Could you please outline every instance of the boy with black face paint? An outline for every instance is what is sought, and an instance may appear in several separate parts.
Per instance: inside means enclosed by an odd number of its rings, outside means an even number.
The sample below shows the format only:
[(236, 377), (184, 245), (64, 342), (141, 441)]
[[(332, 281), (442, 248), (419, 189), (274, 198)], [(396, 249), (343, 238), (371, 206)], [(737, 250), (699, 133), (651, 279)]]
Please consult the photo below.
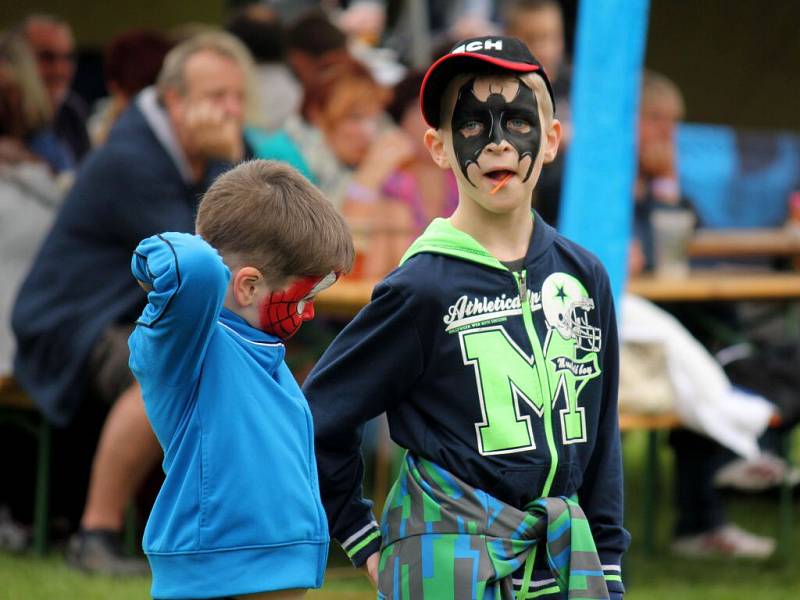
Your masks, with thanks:
[[(546, 74), (519, 39), (492, 36), (463, 41), (430, 68), (421, 89), (422, 111), (430, 127), (424, 140), (438, 166), (455, 171), (460, 195), (458, 207), (449, 219), (436, 219), (406, 253), (399, 267), (376, 287), (370, 302), (331, 345), (306, 382), (305, 389), (314, 417), (321, 490), (332, 533), (356, 565), (364, 565), (378, 585), (380, 598), (444, 599), (479, 598), (622, 598), (620, 561), (630, 539), (622, 524), (622, 476), (617, 409), (618, 332), (607, 274), (594, 256), (562, 237), (530, 209), (530, 199), (544, 163), (554, 159), (561, 135)], [(408, 451), (378, 527), (361, 490), (363, 467), (359, 452), (363, 422), (386, 411), (393, 440)]]

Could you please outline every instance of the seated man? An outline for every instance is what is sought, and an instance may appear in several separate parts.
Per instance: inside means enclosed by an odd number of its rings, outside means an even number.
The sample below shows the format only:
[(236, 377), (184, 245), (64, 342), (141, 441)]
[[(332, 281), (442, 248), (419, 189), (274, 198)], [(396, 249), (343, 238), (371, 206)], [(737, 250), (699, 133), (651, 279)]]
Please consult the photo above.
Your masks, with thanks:
[(68, 548), (69, 563), (86, 570), (113, 573), (140, 572), (145, 562), (122, 558), (117, 548), (124, 512), (138, 486), (161, 454), (146, 418), (141, 393), (128, 368), (127, 338), (143, 305), (141, 291), (129, 275), (130, 254), (141, 239), (165, 230), (192, 232), (198, 199), (216, 175), (244, 156), (243, 127), (246, 73), (251, 59), (241, 44), (227, 34), (213, 33), (195, 37), (174, 48), (167, 56), (156, 85), (137, 96), (113, 128), (106, 144), (86, 161), (19, 294), (11, 320), (19, 344), (14, 373), (48, 419), (58, 427), (70, 423), (86, 395), (94, 396), (111, 407), (97, 446), (80, 530)]
[[(754, 437), (766, 426), (771, 409), (750, 405), (750, 427), (742, 427), (731, 414), (714, 415), (709, 403), (730, 412), (737, 398), (719, 365), (707, 365), (705, 372), (700, 371), (700, 360), (710, 361), (711, 357), (679, 322), (669, 317), (663, 310), (635, 298), (627, 298), (621, 305), (621, 339), (626, 340), (656, 340), (659, 336), (666, 340), (670, 374), (677, 395), (695, 398), (694, 406), (684, 403), (688, 409), (680, 416), (696, 430), (680, 429), (671, 432), (670, 439), (675, 455), (677, 520), (672, 548), (675, 553), (690, 556), (732, 556), (762, 559), (772, 555), (776, 541), (743, 530), (728, 520), (722, 498), (714, 487), (714, 474), (729, 456), (720, 441), (741, 454), (758, 455)], [(681, 195), (675, 160), (675, 131), (684, 111), (684, 103), (679, 88), (663, 75), (646, 71), (643, 77), (639, 124), (638, 170), (636, 179), (634, 221), (635, 233), (630, 260), (632, 273), (653, 268), (652, 215), (655, 211), (691, 206)], [(737, 440), (736, 426), (742, 428)]]

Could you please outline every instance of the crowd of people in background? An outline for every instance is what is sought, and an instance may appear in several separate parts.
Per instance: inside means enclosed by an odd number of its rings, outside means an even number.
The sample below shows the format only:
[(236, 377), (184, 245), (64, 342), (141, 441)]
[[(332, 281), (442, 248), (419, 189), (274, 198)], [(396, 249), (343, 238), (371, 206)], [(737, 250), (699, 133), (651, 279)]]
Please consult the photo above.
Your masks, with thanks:
[[(70, 433), (98, 440), (90, 468), (82, 464), (88, 484), (82, 509), (70, 526), (69, 563), (81, 569), (111, 573), (142, 573), (146, 563), (123, 555), (121, 537), (126, 509), (160, 459), (159, 448), (145, 416), (141, 392), (127, 366), (127, 339), (145, 300), (129, 271), (131, 253), (141, 239), (162, 231), (192, 232), (198, 199), (217, 175), (244, 158), (265, 158), (287, 162), (312, 181), (346, 218), (354, 237), (357, 258), (353, 276), (379, 278), (395, 267), (409, 244), (436, 217), (448, 217), (457, 204), (454, 174), (435, 166), (421, 141), (426, 128), (418, 105), (422, 74), (411, 59), (412, 47), (402, 30), (387, 32), (383, 6), (361, 1), (336, 14), (310, 6), (300, 13), (296, 3), (252, 4), (237, 11), (222, 28), (176, 28), (172, 33), (137, 29), (116, 34), (105, 49), (104, 73), (107, 96), (90, 107), (71, 88), (76, 65), (76, 40), (69, 23), (54, 15), (34, 15), (0, 35), (0, 251), (5, 284), (0, 291), (0, 375), (14, 375), (50, 422)], [(569, 67), (562, 10), (558, 0), (508, 0), (498, 10), (449, 18), (433, 6), (430, 21), (439, 27), (428, 60), (446, 53), (457, 37), (503, 31), (524, 41), (548, 71), (565, 134), (558, 159), (544, 170), (533, 205), (548, 222), (556, 226), (564, 153), (569, 151)], [(638, 214), (659, 194), (679, 203), (669, 152), (653, 143), (640, 156), (641, 170), (636, 189)], [(688, 547), (688, 551), (768, 556), (774, 545), (739, 531), (714, 547)], [(717, 506), (696, 508), (697, 496), (679, 508), (709, 515), (708, 522), (689, 526), (684, 512), (678, 534), (701, 534), (727, 524)], [(637, 269), (649, 267), (647, 234), (632, 250)], [(105, 416), (101, 428), (87, 431), (80, 423), (90, 409)], [(679, 455), (678, 468), (693, 463)], [(682, 501), (692, 493), (680, 487)]]

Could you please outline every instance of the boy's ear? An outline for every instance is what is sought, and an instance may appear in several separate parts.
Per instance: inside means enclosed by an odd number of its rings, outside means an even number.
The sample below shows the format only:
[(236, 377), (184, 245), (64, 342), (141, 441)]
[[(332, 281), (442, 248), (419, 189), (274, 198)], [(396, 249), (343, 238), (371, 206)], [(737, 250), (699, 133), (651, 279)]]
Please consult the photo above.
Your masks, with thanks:
[(438, 129), (429, 128), (424, 135), (423, 141), (433, 160), (441, 169), (450, 169), (450, 164), (446, 153), (442, 130)]
[(232, 283), (232, 290), (234, 298), (239, 305), (243, 307), (250, 306), (256, 301), (259, 296), (259, 291), (264, 287), (266, 283), (264, 278), (260, 271), (254, 267), (246, 266), (239, 269), (233, 274)]
[(545, 134), (543, 153), (543, 163), (547, 164), (553, 161), (556, 157), (562, 135), (562, 128), (560, 120), (553, 118)]

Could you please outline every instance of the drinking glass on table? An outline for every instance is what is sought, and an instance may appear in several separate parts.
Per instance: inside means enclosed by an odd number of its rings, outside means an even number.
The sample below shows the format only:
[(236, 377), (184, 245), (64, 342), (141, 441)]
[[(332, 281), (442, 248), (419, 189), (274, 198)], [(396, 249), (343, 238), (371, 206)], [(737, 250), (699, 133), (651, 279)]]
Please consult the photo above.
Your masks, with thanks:
[(660, 209), (653, 212), (651, 216), (653, 231), (653, 241), (655, 272), (658, 276), (673, 277), (686, 277), (689, 272), (688, 246), (693, 234), (696, 220), (695, 216), (690, 210), (680, 209)]

